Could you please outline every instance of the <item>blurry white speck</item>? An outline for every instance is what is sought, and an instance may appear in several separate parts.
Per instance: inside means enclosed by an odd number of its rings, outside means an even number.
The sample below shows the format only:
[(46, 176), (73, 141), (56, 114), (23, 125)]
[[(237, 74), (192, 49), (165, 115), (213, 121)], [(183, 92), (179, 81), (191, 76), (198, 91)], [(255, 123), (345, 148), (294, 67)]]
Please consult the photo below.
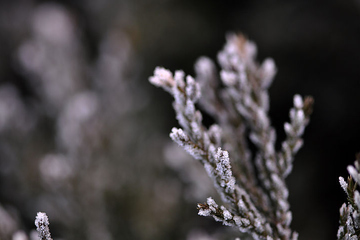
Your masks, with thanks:
[(20, 231), (17, 231), (13, 234), (12, 239), (13, 240), (28, 240), (28, 238), (24, 231), (18, 230)]
[(62, 155), (48, 154), (41, 160), (40, 167), (40, 171), (46, 182), (47, 181), (51, 181), (51, 180), (55, 181), (64, 180), (71, 175), (72, 171), (72, 170), (68, 163), (66, 158)]

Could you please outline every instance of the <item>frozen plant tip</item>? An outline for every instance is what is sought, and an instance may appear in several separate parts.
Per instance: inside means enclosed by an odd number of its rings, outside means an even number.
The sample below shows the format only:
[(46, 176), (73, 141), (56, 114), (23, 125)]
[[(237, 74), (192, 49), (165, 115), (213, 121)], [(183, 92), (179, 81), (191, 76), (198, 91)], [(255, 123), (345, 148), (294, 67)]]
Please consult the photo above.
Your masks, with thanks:
[(38, 235), (40, 240), (52, 240), (49, 228), (49, 223), (48, 216), (45, 214), (47, 213), (39, 212), (38, 212), (35, 220), (35, 224), (37, 228)]
[(343, 204), (340, 209), (340, 219), (339, 224), (340, 224), (337, 235), (337, 240), (356, 240), (360, 238), (360, 194), (356, 187), (360, 184), (359, 171), (360, 173), (360, 155), (358, 155), (353, 167), (350, 165), (347, 169), (350, 175), (345, 183), (344, 177), (339, 177), (339, 181), (341, 186), (346, 193), (347, 194), (348, 202)]
[[(288, 200), (288, 191), (285, 180), (292, 169), (294, 156), (303, 144), (302, 136), (312, 110), (313, 100), (310, 96), (303, 99), (300, 95), (295, 95), (293, 101), (294, 106), (290, 111), (290, 122), (284, 124), (286, 136), (280, 151), (275, 150), (276, 135), (268, 115), (269, 107), (269, 97), (268, 90), (276, 73), (276, 67), (273, 59), (266, 59), (261, 65), (255, 60), (257, 49), (255, 44), (240, 34), (229, 34), (223, 50), (219, 52), (218, 59), (221, 69), (219, 74), (213, 61), (205, 57), (200, 57), (195, 66), (196, 77), (186, 76), (183, 71), (177, 71), (173, 75), (169, 70), (159, 67), (155, 68), (154, 75), (148, 79), (153, 84), (169, 92), (174, 98), (173, 106), (175, 110), (177, 119), (181, 128), (173, 128), (170, 137), (203, 165), (207, 173), (213, 181), (222, 200), (224, 205), (219, 205), (210, 196), (204, 204), (198, 204), (199, 215), (212, 217), (225, 225), (237, 228), (242, 232), (251, 235), (253, 239), (279, 239), (284, 240), (297, 239), (298, 234), (290, 229), (292, 217)], [(217, 121), (208, 128), (203, 125), (201, 112), (197, 108), (197, 104)], [(250, 139), (257, 148), (256, 154), (253, 158), (246, 139)]]

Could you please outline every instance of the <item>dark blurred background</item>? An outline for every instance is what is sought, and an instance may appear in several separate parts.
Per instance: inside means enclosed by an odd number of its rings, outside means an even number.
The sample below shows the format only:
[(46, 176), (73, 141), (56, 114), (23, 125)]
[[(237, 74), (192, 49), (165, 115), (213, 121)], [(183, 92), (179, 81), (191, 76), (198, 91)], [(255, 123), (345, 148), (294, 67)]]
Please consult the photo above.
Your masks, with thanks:
[(293, 172), (288, 179), (293, 220), (292, 226), (300, 235), (300, 239), (335, 239), (337, 233), (339, 209), (346, 197), (338, 183), (338, 176), (347, 176), (346, 166), (353, 163), (359, 149), (360, 77), (360, 1), (354, 0), (313, 1), (295, 0), (262, 1), (162, 0), (133, 0), (53, 1), (18, 0), (0, 1), (0, 238), (7, 239), (20, 229), (30, 236), (36, 211), (44, 211), (48, 213), (54, 238), (75, 239), (212, 239), (235, 235), (212, 220), (197, 216), (196, 203), (205, 201), (206, 197), (215, 194), (198, 164), (171, 144), (168, 135), (172, 126), (177, 126), (169, 94), (148, 84), (148, 79), (157, 65), (173, 70), (181, 69), (193, 76), (193, 65), (197, 58), (204, 55), (214, 59), (225, 42), (227, 32), (242, 32), (258, 45), (258, 61), (271, 56), (276, 62), (278, 72), (270, 91), (271, 106), (270, 115), (280, 140), (284, 137), (282, 127), (288, 116), (293, 94), (312, 95), (315, 100), (314, 112), (304, 138), (306, 143), (296, 157)]

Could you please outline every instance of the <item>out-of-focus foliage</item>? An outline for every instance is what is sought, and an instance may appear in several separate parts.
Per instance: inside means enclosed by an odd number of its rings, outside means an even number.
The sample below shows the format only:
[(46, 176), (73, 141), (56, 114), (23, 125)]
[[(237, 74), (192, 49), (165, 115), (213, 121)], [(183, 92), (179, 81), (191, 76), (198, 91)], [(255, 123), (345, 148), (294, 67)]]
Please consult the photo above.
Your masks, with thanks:
[[(172, 70), (182, 69), (189, 74), (193, 73), (193, 63), (198, 56), (207, 55), (213, 58), (224, 42), (224, 37), (227, 31), (243, 32), (256, 42), (260, 49), (260, 60), (265, 56), (273, 57), (280, 69), (276, 81), (270, 91), (271, 103), (270, 116), (276, 129), (280, 129), (287, 117), (287, 110), (295, 93), (315, 96), (317, 109), (305, 139), (306, 147), (300, 152), (292, 174), (289, 178), (290, 200), (294, 219), (293, 226), (304, 239), (328, 239), (335, 236), (338, 223), (338, 209), (343, 200), (335, 179), (348, 163), (338, 159), (351, 159), (351, 154), (358, 151), (357, 134), (360, 130), (357, 115), (360, 110), (358, 89), (360, 53), (359, 41), (360, 5), (358, 1), (256, 1), (126, 0), (62, 1), (16, 0), (0, 2), (0, 239), (9, 239), (16, 230), (22, 229), (28, 235), (34, 227), (34, 217), (38, 211), (47, 211), (53, 238), (74, 239), (185, 239), (206, 239), (223, 238), (217, 231), (219, 225), (197, 216), (193, 203), (202, 201), (214, 191), (200, 166), (193, 162), (168, 140), (168, 132), (175, 123), (167, 94), (151, 87), (146, 80), (156, 66), (161, 65)], [(16, 232), (16, 239), (24, 239), (24, 232)], [(212, 123), (212, 118), (205, 116), (206, 124)], [(328, 195), (334, 196), (335, 201), (325, 200)]]
[[(120, 4), (126, 9), (116, 7), (119, 18), (115, 17), (94, 27), (101, 32), (93, 46), (88, 46), (83, 27), (72, 11), (61, 4), (53, 3), (44, 3), (31, 6), (21, 5), (27, 14), (26, 23), (28, 27), (26, 36), (12, 52), (12, 60), (21, 82), (6, 82), (0, 85), (1, 181), (1, 200), (6, 204), (1, 217), (4, 222), (1, 229), (2, 239), (10, 239), (17, 229), (22, 229), (24, 220), (31, 219), (34, 211), (45, 211), (51, 218), (53, 236), (68, 239), (160, 239), (179, 234), (182, 229), (175, 230), (182, 213), (176, 214), (189, 197), (198, 194), (197, 187), (183, 196), (181, 187), (167, 171), (172, 168), (163, 167), (163, 137), (157, 133), (162, 129), (151, 123), (157, 120), (157, 116), (148, 109), (149, 96), (139, 78), (143, 62), (135, 56), (130, 35), (122, 25), (131, 20), (131, 14), (126, 10), (127, 3)], [(94, 6), (85, 12), (96, 17), (98, 6)], [(129, 15), (125, 20), (123, 15)]]

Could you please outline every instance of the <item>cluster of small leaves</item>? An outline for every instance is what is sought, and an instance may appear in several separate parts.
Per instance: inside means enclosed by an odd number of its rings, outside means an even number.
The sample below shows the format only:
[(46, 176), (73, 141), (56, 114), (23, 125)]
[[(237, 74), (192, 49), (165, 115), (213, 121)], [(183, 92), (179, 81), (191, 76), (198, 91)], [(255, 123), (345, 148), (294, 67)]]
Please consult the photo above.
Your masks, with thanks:
[[(211, 60), (202, 56), (195, 65), (196, 81), (192, 76), (187, 76), (181, 71), (176, 71), (174, 75), (168, 70), (158, 67), (154, 70), (154, 75), (149, 79), (151, 83), (164, 89), (174, 96), (175, 101), (173, 106), (176, 112), (176, 116), (181, 128), (173, 128), (170, 137), (204, 165), (208, 175), (212, 178), (223, 201), (226, 206), (220, 206), (210, 197), (205, 204), (198, 204), (199, 215), (206, 216), (211, 216), (225, 225), (237, 227), (243, 232), (251, 234), (254, 239), (297, 239), (297, 233), (290, 230), (291, 216), (288, 200), (288, 192), (285, 182), (285, 177), (291, 172), (293, 157), (302, 145), (301, 137), (309, 120), (313, 101), (309, 97), (304, 100), (297, 94), (294, 98), (294, 107), (290, 111), (290, 123), (285, 124), (285, 130), (287, 137), (282, 144), (282, 151), (276, 152), (275, 147), (276, 137), (268, 116), (269, 104), (268, 89), (276, 72), (275, 63), (270, 59), (266, 59), (261, 66), (255, 61), (256, 51), (256, 45), (241, 35), (230, 34), (223, 49), (218, 55), (218, 60), (222, 69), (218, 75), (215, 65)], [(195, 105), (198, 101), (204, 110), (214, 117), (218, 124), (214, 124), (207, 129), (202, 123), (202, 115)], [(247, 141), (246, 132), (250, 132), (250, 139), (258, 149), (254, 162)], [(255, 174), (254, 165), (257, 169), (258, 175)]]
[(360, 183), (360, 155), (358, 155), (353, 167), (352, 165), (348, 166), (347, 169), (350, 175), (346, 182), (343, 177), (339, 177), (339, 181), (341, 186), (347, 195), (348, 203), (344, 203), (340, 209), (340, 219), (339, 223), (340, 225), (338, 230), (337, 237), (340, 240), (356, 240), (360, 238), (360, 215), (359, 211), (360, 207), (360, 194), (358, 190), (355, 190)]

